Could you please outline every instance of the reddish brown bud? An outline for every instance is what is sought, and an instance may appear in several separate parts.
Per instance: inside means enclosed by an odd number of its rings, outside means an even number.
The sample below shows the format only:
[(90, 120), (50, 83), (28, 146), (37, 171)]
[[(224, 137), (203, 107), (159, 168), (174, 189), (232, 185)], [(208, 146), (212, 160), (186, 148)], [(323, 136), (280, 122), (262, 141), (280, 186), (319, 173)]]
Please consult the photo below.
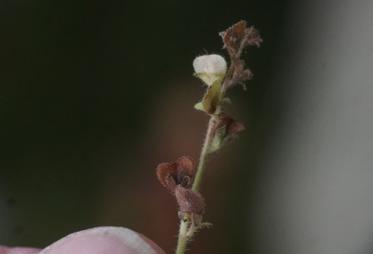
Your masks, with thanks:
[(229, 116), (224, 113), (220, 113), (213, 127), (213, 138), (210, 144), (208, 153), (209, 152), (210, 153), (217, 151), (223, 147), (227, 142), (236, 137), (238, 133), (244, 130), (245, 128), (243, 124), (236, 121), (231, 117)]
[(219, 116), (218, 121), (216, 125), (216, 129), (225, 128), (225, 135), (228, 136), (236, 135), (244, 130), (245, 130), (245, 126), (241, 123), (235, 120), (231, 117), (224, 113), (220, 113)]

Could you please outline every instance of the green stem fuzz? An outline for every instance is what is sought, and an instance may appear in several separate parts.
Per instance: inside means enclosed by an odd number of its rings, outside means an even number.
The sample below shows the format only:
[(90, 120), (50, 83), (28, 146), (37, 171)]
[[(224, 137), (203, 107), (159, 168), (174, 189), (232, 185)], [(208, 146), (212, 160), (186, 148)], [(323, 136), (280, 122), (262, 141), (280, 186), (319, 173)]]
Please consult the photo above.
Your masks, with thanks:
[[(214, 124), (216, 116), (212, 114), (209, 120), (205, 138), (204, 142), (202, 146), (201, 152), (194, 181), (193, 183), (192, 190), (198, 192), (200, 188), (205, 168), (205, 165), (207, 157), (213, 137), (213, 132)], [(176, 251), (176, 254), (184, 254), (186, 250), (187, 243), (193, 236), (194, 232), (192, 232), (192, 235), (187, 235), (188, 230), (189, 226), (189, 222), (181, 220), (180, 224), (179, 233)]]

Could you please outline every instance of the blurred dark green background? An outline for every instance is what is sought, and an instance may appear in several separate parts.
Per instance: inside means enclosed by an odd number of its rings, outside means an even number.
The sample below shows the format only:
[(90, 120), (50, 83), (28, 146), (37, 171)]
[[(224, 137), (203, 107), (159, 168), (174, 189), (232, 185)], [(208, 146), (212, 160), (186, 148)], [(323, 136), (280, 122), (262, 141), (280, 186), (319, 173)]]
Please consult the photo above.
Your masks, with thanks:
[(154, 170), (158, 162), (172, 160), (183, 154), (190, 154), (197, 159), (207, 118), (192, 108), (204, 92), (201, 83), (192, 77), (192, 62), (195, 56), (205, 53), (223, 53), (221, 40), (217, 33), (243, 18), (259, 29), (264, 39), (261, 49), (250, 49), (246, 56), (248, 64), (256, 76), (249, 82), (247, 93), (237, 89), (231, 94), (234, 101), (232, 108), (233, 115), (247, 124), (248, 131), (237, 141), (211, 160), (203, 189), (208, 205), (207, 220), (215, 224), (212, 228), (201, 232), (192, 245), (193, 253), (245, 253), (252, 237), (247, 228), (247, 215), (250, 208), (247, 197), (252, 190), (250, 181), (256, 174), (255, 164), (260, 160), (261, 147), (270, 137), (268, 130), (276, 120), (277, 114), (262, 116), (263, 109), (270, 102), (263, 100), (270, 84), (279, 45), (284, 45), (283, 26), (288, 1), (263, 0), (241, 1), (197, 1), (189, 0), (139, 1), (114, 0), (100, 1), (0, 0), (1, 28), (0, 52), (1, 56), (0, 97), (0, 243), (8, 245), (44, 246), (71, 232), (99, 225), (115, 225), (128, 227), (147, 235), (171, 254), (176, 242), (177, 226), (176, 206), (173, 199), (156, 181)]

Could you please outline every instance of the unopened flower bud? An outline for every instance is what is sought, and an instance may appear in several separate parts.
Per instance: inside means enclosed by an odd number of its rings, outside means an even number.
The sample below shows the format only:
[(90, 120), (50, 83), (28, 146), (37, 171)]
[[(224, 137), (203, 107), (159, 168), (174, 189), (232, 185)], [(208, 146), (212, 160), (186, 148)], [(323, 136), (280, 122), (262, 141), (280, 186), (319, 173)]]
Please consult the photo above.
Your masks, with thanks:
[(216, 81), (222, 81), (224, 77), (227, 70), (227, 65), (226, 61), (222, 56), (215, 54), (211, 54), (209, 55), (203, 55), (195, 58), (193, 62), (194, 71), (195, 71), (197, 77), (198, 77), (202, 80), (209, 86), (213, 85)]

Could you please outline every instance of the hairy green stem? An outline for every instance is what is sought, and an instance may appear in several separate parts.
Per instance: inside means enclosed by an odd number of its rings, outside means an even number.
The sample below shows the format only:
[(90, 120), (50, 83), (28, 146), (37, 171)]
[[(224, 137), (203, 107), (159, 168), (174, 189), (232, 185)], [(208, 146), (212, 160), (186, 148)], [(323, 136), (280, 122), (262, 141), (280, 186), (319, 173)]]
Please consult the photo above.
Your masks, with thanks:
[(179, 235), (177, 245), (176, 254), (184, 254), (186, 249), (186, 246), (188, 241), (188, 237), (186, 236), (188, 228), (188, 223), (183, 221), (181, 221), (180, 224)]
[(210, 145), (212, 141), (213, 135), (213, 129), (215, 120), (215, 116), (213, 115), (212, 115), (209, 120), (205, 139), (202, 147), (198, 165), (195, 177), (192, 188), (193, 191), (199, 191), (203, 175), (204, 174), (205, 164), (207, 158), (208, 150), (210, 149)]
[(176, 254), (184, 254), (186, 250), (186, 247), (188, 240), (186, 237), (179, 237), (178, 239), (178, 243), (176, 251)]
[[(205, 138), (202, 147), (198, 165), (195, 177), (192, 188), (193, 191), (199, 191), (204, 171), (205, 167), (205, 164), (210, 147), (213, 137), (213, 131), (215, 119), (216, 116), (212, 115), (209, 120)], [(179, 233), (176, 251), (176, 254), (185, 254), (187, 244), (192, 235), (187, 235), (188, 230), (190, 226), (189, 222), (181, 220), (180, 224)], [(195, 232), (190, 232), (193, 234)]]

